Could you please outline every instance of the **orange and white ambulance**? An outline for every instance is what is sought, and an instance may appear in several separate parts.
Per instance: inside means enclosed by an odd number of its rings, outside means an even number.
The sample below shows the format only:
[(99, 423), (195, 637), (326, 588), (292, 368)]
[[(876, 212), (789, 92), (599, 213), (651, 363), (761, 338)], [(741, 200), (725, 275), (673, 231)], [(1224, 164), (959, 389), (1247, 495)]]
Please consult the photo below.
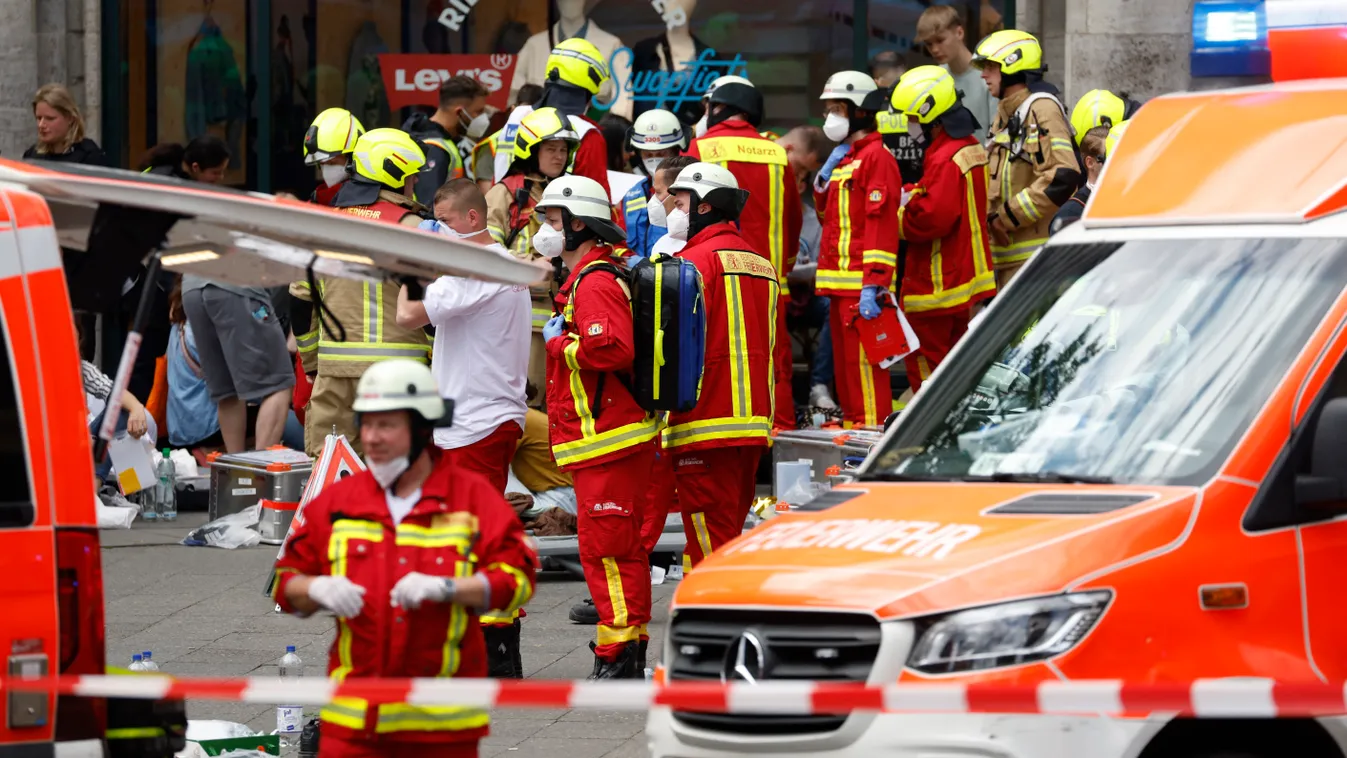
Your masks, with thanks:
[[(87, 308), (110, 289), (117, 298), (126, 275), (149, 253), (159, 252), (165, 270), (193, 272), (238, 283), (281, 284), (305, 274), (310, 266), (324, 274), (381, 279), (391, 273), (425, 277), (452, 274), (520, 284), (536, 281), (538, 270), (481, 248), (393, 225), (375, 223), (309, 205), (126, 172), (75, 167), (61, 172), (0, 159), (0, 578), (0, 645), (6, 653), (5, 678), (41, 678), (51, 674), (101, 674), (106, 670), (103, 588), (90, 439), (71, 304)], [(104, 755), (108, 733), (107, 706), (102, 700), (9, 691), (4, 698), (0, 732), (0, 758)]]
[[(1347, 681), (1347, 203), (1347, 79), (1167, 96), (1151, 101), (1131, 120), (1080, 223), (1051, 238), (959, 345), (868, 458), (857, 480), (756, 528), (700, 564), (675, 591), (661, 675), (671, 681), (799, 680), (1030, 685), (1061, 680), (1117, 680), (1146, 683), (1254, 677), (1290, 682)], [(1347, 727), (1342, 719), (1189, 719), (1155, 712), (1113, 718), (1022, 715), (720, 715), (655, 709), (648, 720), (648, 741), (655, 758), (823, 756), (918, 758), (1337, 758), (1347, 755)]]

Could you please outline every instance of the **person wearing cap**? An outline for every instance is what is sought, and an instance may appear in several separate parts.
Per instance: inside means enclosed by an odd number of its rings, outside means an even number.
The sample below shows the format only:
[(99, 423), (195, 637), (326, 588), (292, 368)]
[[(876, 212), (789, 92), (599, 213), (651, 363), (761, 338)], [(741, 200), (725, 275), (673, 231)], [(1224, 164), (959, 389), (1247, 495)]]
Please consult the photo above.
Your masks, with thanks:
[(644, 669), (644, 647), (641, 642), (651, 615), (650, 559), (642, 546), (641, 535), (647, 489), (656, 454), (658, 419), (640, 407), (624, 382), (635, 360), (634, 326), (618, 248), (625, 234), (612, 220), (608, 192), (587, 177), (567, 176), (550, 182), (537, 209), (547, 218), (534, 237), (534, 247), (546, 259), (560, 258), (569, 273), (555, 300), (562, 311), (544, 326), (548, 362), (548, 412), (553, 455), (560, 467), (572, 475), (578, 504), (579, 559), (598, 614), (591, 679), (639, 679)]
[(735, 225), (749, 197), (728, 168), (700, 161), (683, 169), (670, 188), (677, 206), (671, 215), (671, 235), (686, 237), (687, 244), (677, 255), (695, 265), (702, 276), (706, 309), (705, 359), (699, 400), (692, 411), (670, 413), (663, 434), (663, 446), (671, 455), (686, 537), (688, 562), (692, 568), (713, 551), (741, 534), (754, 496), (758, 462), (771, 439), (776, 328), (781, 286), (777, 269), (752, 250)]
[(880, 302), (887, 300), (895, 285), (898, 245), (897, 214), (903, 184), (897, 162), (877, 131), (876, 114), (889, 108), (886, 95), (865, 72), (843, 70), (829, 78), (820, 99), (825, 103), (825, 135), (841, 144), (815, 178), (815, 205), (824, 220), (815, 285), (816, 293), (830, 297), (830, 331), (833, 347), (835, 383), (846, 426), (878, 427), (892, 410), (892, 394), (888, 371), (871, 362), (862, 348), (859, 331), (850, 323), (852, 309), (858, 305), (860, 318), (872, 319), (880, 316)]
[[(328, 673), (334, 684), (361, 678), (477, 678), (486, 675), (487, 659), (477, 617), (485, 611), (512, 612), (525, 604), (533, 594), (538, 558), (504, 495), (479, 475), (459, 468), (433, 444), (434, 429), (451, 421), (428, 366), (414, 360), (389, 360), (371, 367), (361, 378), (353, 405), (368, 468), (333, 483), (296, 515), (276, 563), (274, 600), (286, 612), (306, 616), (325, 610), (335, 615), (337, 633), (329, 654)], [(385, 756), (476, 757), (479, 740), (488, 734), (489, 712), (477, 706), (416, 705), (387, 698), (337, 697), (321, 710), (321, 755), (342, 758)]]
[[(359, 378), (373, 364), (395, 358), (408, 358), (429, 364), (431, 340), (423, 330), (402, 328), (396, 321), (399, 284), (367, 282), (335, 277), (322, 277), (317, 280), (322, 303), (332, 318), (319, 318), (320, 332), (314, 366), (316, 376), (305, 420), (305, 450), (312, 457), (320, 456), (328, 433), (344, 434), (359, 453), (360, 443), (350, 411)], [(343, 184), (333, 204), (338, 210), (367, 219), (416, 228), (430, 211), (411, 199), (416, 180), (425, 163), (424, 152), (410, 136), (399, 129), (383, 128), (368, 131), (357, 140), (351, 158), (351, 178)]]
[(636, 152), (639, 163), (637, 169), (641, 177), (625, 195), (622, 202), (628, 248), (634, 256), (649, 257), (653, 246), (667, 232), (667, 215), (673, 204), (667, 195), (663, 202), (652, 200), (653, 182), (661, 163), (664, 159), (681, 155), (688, 145), (687, 137), (681, 124), (672, 112), (660, 109), (643, 112), (636, 120), (628, 134), (628, 143)]
[(304, 160), (306, 165), (319, 166), (322, 182), (311, 194), (310, 201), (322, 205), (332, 205), (341, 187), (348, 179), (347, 165), (357, 140), (365, 133), (365, 128), (353, 114), (343, 108), (328, 108), (316, 117), (306, 132), (303, 141)]
[(567, 118), (580, 140), (568, 168), (568, 173), (589, 178), (608, 191), (607, 165), (608, 155), (607, 143), (596, 123), (585, 115), (592, 101), (609, 77), (608, 69), (601, 53), (593, 44), (581, 38), (570, 38), (556, 45), (547, 59), (546, 78), (541, 97), (535, 105), (519, 105), (511, 113), (500, 135), (495, 158), (495, 179), (499, 182), (507, 175), (518, 126), (524, 117), (535, 109), (551, 107)]
[[(789, 298), (787, 279), (795, 264), (802, 224), (802, 204), (787, 149), (757, 132), (764, 115), (762, 95), (749, 80), (734, 75), (715, 79), (706, 96), (705, 128), (688, 148), (688, 155), (698, 160), (723, 165), (735, 176), (738, 187), (748, 192), (747, 203), (737, 219), (750, 250), (766, 258), (778, 272), (781, 297)], [(791, 340), (786, 324), (786, 305), (784, 301), (777, 310), (778, 320), (775, 337), (776, 352), (775, 410), (774, 425), (781, 429), (795, 429), (796, 421), (792, 389), (793, 365)]]
[(963, 105), (952, 74), (938, 66), (920, 66), (903, 74), (890, 97), (893, 111), (906, 117), (910, 134), (924, 147), (924, 168), (920, 181), (902, 188), (905, 199), (898, 212), (898, 235), (908, 243), (901, 287), (901, 306), (918, 339), (919, 348), (905, 358), (908, 381), (915, 393), (967, 330), (973, 306), (994, 296), (996, 285), (985, 223), (987, 175), (987, 153), (975, 136), (977, 121)]
[[(535, 209), (547, 183), (563, 175), (580, 141), (569, 121), (554, 108), (548, 107), (528, 113), (519, 124), (512, 149), (510, 169), (504, 180), (496, 184), (486, 193), (488, 229), (495, 241), (506, 247), (514, 257), (527, 261), (538, 260), (541, 256), (532, 248), (532, 238), (541, 224)], [(530, 351), (528, 381), (534, 389), (532, 407), (545, 408), (546, 358), (541, 329), (554, 314), (552, 299), (555, 286), (554, 281), (544, 281), (530, 287), (533, 336)]]
[(1048, 237), (1052, 217), (1081, 185), (1082, 175), (1072, 131), (1055, 87), (1044, 81), (1043, 51), (1036, 37), (1018, 30), (1003, 30), (987, 36), (977, 46), (972, 63), (979, 68), (991, 94), (1001, 100), (988, 138), (989, 166), (988, 224), (998, 288), (1004, 287)]

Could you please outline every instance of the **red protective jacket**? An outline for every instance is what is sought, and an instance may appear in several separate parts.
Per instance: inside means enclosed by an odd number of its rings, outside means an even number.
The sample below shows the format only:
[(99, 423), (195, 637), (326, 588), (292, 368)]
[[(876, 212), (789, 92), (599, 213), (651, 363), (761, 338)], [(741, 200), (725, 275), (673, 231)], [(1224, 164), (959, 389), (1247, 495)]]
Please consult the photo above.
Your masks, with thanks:
[(706, 307), (705, 364), (698, 403), (691, 412), (669, 414), (667, 429), (663, 433), (664, 447), (682, 450), (768, 444), (772, 427), (774, 379), (773, 358), (780, 290), (777, 271), (751, 251), (732, 223), (724, 222), (699, 231), (677, 255), (692, 262), (702, 274)]
[(794, 267), (798, 251), (802, 217), (802, 203), (796, 188), (795, 177), (784, 148), (760, 134), (746, 121), (733, 120), (722, 122), (709, 129), (703, 137), (693, 140), (687, 154), (702, 161), (719, 164), (729, 169), (741, 188), (749, 191), (749, 197), (739, 219), (741, 234), (750, 249), (769, 260), (777, 271), (784, 292), (787, 276)]
[(338, 193), (345, 182), (341, 182), (330, 187), (320, 180), (320, 182), (311, 195), (310, 202), (325, 206), (331, 206), (335, 200)]
[(604, 192), (611, 195), (610, 187), (607, 175), (608, 167), (607, 144), (603, 134), (595, 122), (584, 116), (575, 118), (594, 127), (583, 134), (574, 156), (570, 174), (591, 178), (602, 186)]
[(563, 469), (583, 468), (624, 457), (635, 447), (658, 436), (657, 418), (640, 407), (625, 386), (622, 377), (629, 375), (636, 355), (629, 295), (625, 283), (611, 272), (600, 270), (580, 274), (592, 266), (607, 263), (621, 268), (626, 250), (596, 245), (576, 266), (555, 299), (566, 320), (566, 333), (547, 342), (547, 401), (553, 457)]
[(815, 193), (815, 203), (823, 224), (819, 261), (815, 281), (818, 294), (858, 297), (863, 287), (872, 285), (890, 289), (894, 283), (898, 243), (897, 218), (902, 182), (896, 158), (884, 145), (880, 134), (875, 132), (858, 139), (833, 171), (825, 193)]
[[(422, 498), (398, 525), (391, 520), (384, 491), (368, 471), (334, 482), (296, 516), (276, 566), (275, 599), (287, 613), (295, 611), (284, 595), (287, 584), (297, 576), (343, 575), (366, 589), (363, 609), (357, 617), (337, 619), (338, 633), (329, 656), (328, 673), (334, 681), (364, 677), (481, 677), (486, 675), (486, 651), (475, 610), (452, 604), (426, 604), (414, 612), (390, 606), (390, 592), (398, 581), (411, 572), (448, 577), (485, 576), (494, 610), (511, 613), (528, 601), (533, 592), (537, 558), (513, 510), (482, 476), (454, 467), (437, 451), (434, 469), (422, 487)], [(414, 705), (340, 697), (320, 712), (324, 732), (348, 739), (446, 743), (475, 741), (487, 734), (488, 714), (483, 708)]]
[(935, 315), (966, 308), (993, 295), (996, 285), (986, 225), (987, 153), (974, 136), (954, 140), (942, 130), (936, 130), (925, 152), (923, 174), (920, 182), (908, 189), (912, 194), (908, 202), (898, 213), (899, 235), (908, 242), (902, 286), (902, 304), (905, 312)]

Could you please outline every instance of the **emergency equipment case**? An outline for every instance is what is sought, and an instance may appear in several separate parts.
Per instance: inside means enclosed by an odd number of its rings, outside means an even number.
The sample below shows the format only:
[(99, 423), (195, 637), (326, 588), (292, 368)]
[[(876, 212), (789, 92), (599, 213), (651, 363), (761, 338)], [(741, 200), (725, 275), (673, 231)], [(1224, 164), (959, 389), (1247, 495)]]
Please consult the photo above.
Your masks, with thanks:
[(872, 447), (879, 443), (885, 433), (881, 431), (804, 429), (780, 432), (772, 439), (773, 480), (775, 480), (776, 463), (803, 460), (812, 461), (811, 480), (823, 483), (829, 483), (827, 471), (835, 465), (842, 471), (855, 470), (868, 456)]
[[(263, 500), (284, 504), (298, 504), (302, 498), (303, 491), (313, 467), (313, 461), (306, 454), (286, 448), (219, 455), (211, 459), (210, 472), (211, 483), (208, 515), (210, 520), (239, 512)], [(272, 527), (279, 527), (279, 539), (283, 539), (288, 530), (293, 511), (264, 507), (261, 530), (265, 539), (268, 529), (267, 518), (277, 521)]]

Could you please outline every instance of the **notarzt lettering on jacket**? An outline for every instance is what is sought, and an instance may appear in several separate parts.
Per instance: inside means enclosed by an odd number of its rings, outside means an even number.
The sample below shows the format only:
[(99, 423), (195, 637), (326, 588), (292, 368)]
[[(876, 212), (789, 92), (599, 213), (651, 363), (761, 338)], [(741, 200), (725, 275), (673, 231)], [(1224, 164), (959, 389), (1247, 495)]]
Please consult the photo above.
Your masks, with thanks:
[(702, 160), (710, 162), (745, 160), (752, 158), (776, 158), (782, 150), (774, 142), (763, 140), (761, 145), (751, 144), (759, 140), (741, 140), (714, 139), (706, 140), (702, 150)]
[(802, 521), (779, 524), (772, 528), (752, 534), (741, 541), (724, 549), (726, 553), (805, 548), (854, 550), (942, 560), (960, 545), (978, 536), (982, 530), (979, 526), (964, 524), (944, 524), (936, 522), (892, 520), (846, 519), (842, 520)]

